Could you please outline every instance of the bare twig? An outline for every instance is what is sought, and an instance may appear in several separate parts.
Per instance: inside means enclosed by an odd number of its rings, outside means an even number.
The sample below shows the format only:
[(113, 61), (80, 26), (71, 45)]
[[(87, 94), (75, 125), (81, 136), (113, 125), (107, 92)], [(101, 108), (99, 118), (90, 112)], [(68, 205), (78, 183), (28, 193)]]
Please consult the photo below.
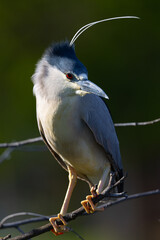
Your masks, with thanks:
[(16, 228), (20, 233), (24, 234), (24, 232), (18, 225)]
[(24, 152), (34, 152), (32, 151), (36, 152), (34, 151), (38, 152), (47, 151), (47, 146), (43, 144), (44, 145), (37, 145), (39, 146), (33, 145), (35, 146), (26, 146), (26, 145), (18, 147), (10, 147), (6, 148), (2, 154), (0, 156), (0, 164), (4, 161), (9, 159), (11, 158), (11, 154), (16, 150)]
[[(2, 143), (0, 144), (0, 148), (15, 148), (20, 147), (24, 145), (30, 144), (42, 141), (42, 137), (35, 137), (37, 138), (32, 138), (20, 141), (9, 143)], [(160, 118), (150, 121), (144, 122), (139, 122), (123, 123), (114, 123), (115, 127), (119, 127), (136, 126), (142, 126), (154, 124), (158, 122), (160, 122)]]
[[(0, 148), (7, 148), (0, 156), (0, 163), (1, 163), (7, 159), (9, 159), (11, 157), (11, 153), (16, 149), (28, 144), (36, 143), (37, 142), (42, 141), (42, 138), (40, 137), (35, 137), (37, 138), (33, 138), (29, 139), (16, 142), (10, 143), (2, 143), (0, 144)], [(35, 151), (39, 151), (42, 150), (42, 147), (38, 146), (33, 148), (29, 147), (31, 148), (26, 150), (28, 151), (29, 150)], [(24, 149), (23, 150), (23, 151), (27, 149), (26, 148)]]
[(72, 229), (73, 228), (68, 227), (68, 230), (76, 235), (79, 239), (84, 240), (86, 239), (82, 238), (82, 236), (80, 236), (77, 232)]
[(160, 194), (160, 189), (156, 189), (156, 190), (149, 191), (141, 193), (134, 194), (120, 198), (116, 201), (110, 202), (100, 205), (99, 209), (100, 208), (103, 208), (101, 207), (107, 208), (112, 206), (118, 204), (127, 200), (131, 200), (143, 197), (154, 195)]
[(37, 138), (32, 138), (16, 142), (10, 143), (2, 143), (0, 144), (0, 148), (9, 148), (7, 147), (14, 148), (19, 147), (24, 145), (31, 144), (37, 142), (42, 141), (42, 137), (35, 137)]
[[(160, 194), (160, 190), (158, 189), (156, 190), (154, 190), (146, 192), (140, 193), (122, 197), (114, 201), (109, 202), (104, 204), (102, 204), (98, 207), (103, 208), (101, 207), (107, 208), (125, 201), (134, 199), (146, 196), (157, 195), (155, 194)], [(50, 223), (47, 224), (42, 226), (36, 229), (30, 230), (32, 231), (13, 238), (10, 239), (12, 240), (22, 240), (29, 239), (44, 233), (49, 231), (53, 228), (52, 227)], [(80, 216), (87, 215), (88, 215), (85, 211), (83, 207), (79, 208), (74, 211), (65, 215), (64, 218), (66, 222), (72, 221), (73, 220)], [(108, 189), (104, 190), (103, 193), (94, 198), (93, 197), (93, 202), (96, 203), (97, 203), (103, 199), (104, 197), (108, 197), (112, 196), (108, 193), (125, 179), (123, 178), (117, 182), (112, 186)], [(60, 224), (62, 223), (59, 221), (57, 221), (58, 226)], [(5, 226), (1, 225), (1, 229), (2, 228)], [(16, 227), (18, 226), (16, 225), (15, 225)], [(12, 227), (14, 226), (13, 224)], [(48, 218), (47, 216), (46, 218)]]
[(11, 234), (8, 234), (8, 235), (4, 237), (0, 237), (0, 240), (6, 240), (10, 238), (11, 238)]
[[(0, 221), (0, 227), (1, 229), (3, 225), (3, 228), (15, 227), (29, 223), (34, 222), (42, 221), (47, 220), (49, 220), (50, 217), (55, 217), (53, 216), (47, 216), (35, 213), (29, 212), (18, 212), (20, 213), (11, 214), (7, 216)], [(22, 221), (19, 221), (11, 223), (7, 223), (5, 224), (6, 221), (12, 218), (18, 217), (20, 216), (34, 216), (37, 218), (26, 219)]]
[[(50, 231), (52, 228), (51, 224), (49, 223), (47, 224), (42, 226), (36, 229), (34, 229), (30, 232), (23, 234), (23, 235), (12, 238), (10, 239), (13, 240), (25, 240), (31, 238), (32, 238), (46, 232)], [(147, 196), (158, 194), (160, 194), (160, 190), (158, 189), (159, 190), (155, 190), (147, 192), (136, 194), (131, 195), (127, 197), (123, 197), (118, 200), (117, 200), (113, 202), (108, 203), (104, 205), (99, 206), (101, 207), (104, 206), (106, 208), (111, 207), (113, 205), (118, 204), (125, 201), (142, 197)], [(69, 222), (70, 221), (75, 219), (80, 216), (86, 215), (85, 211), (84, 211), (83, 207), (82, 207), (78, 209), (70, 213), (69, 213), (64, 216), (65, 221)], [(57, 221), (57, 224), (60, 224), (60, 221)]]
[(142, 122), (137, 122), (123, 123), (115, 123), (114, 126), (116, 127), (120, 127), (135, 126), (142, 126), (154, 124), (158, 122), (160, 122), (160, 118), (150, 121)]
[(0, 156), (0, 163), (1, 163), (5, 160), (10, 158), (11, 154), (12, 153), (14, 149), (12, 148), (8, 148), (5, 150), (4, 151)]
[(9, 223), (5, 223), (1, 225), (0, 224), (0, 229), (3, 228), (10, 228), (19, 226), (31, 223), (41, 222), (42, 221), (46, 221), (46, 218), (42, 217), (34, 217), (36, 218), (31, 218), (22, 220), (16, 221)]

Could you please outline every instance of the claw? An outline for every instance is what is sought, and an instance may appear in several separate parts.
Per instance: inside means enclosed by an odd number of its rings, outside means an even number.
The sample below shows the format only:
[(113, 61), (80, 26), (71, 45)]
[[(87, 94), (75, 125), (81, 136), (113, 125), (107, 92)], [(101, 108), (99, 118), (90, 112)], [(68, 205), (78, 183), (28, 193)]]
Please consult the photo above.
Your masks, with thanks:
[(88, 195), (86, 198), (86, 200), (81, 201), (81, 203), (85, 210), (88, 214), (91, 213), (93, 213), (96, 209), (95, 205), (94, 205), (92, 200), (93, 196), (92, 195)]
[(96, 197), (98, 195), (97, 191), (97, 187), (93, 186), (90, 191), (91, 193), (91, 195), (88, 195), (86, 198), (86, 200), (81, 201), (81, 203), (85, 210), (88, 214), (93, 213), (96, 211), (102, 211), (105, 209), (103, 208), (97, 208), (95, 204), (93, 203), (92, 199)]
[[(51, 231), (57, 236), (63, 234), (63, 233), (68, 231), (66, 227), (67, 223), (61, 214), (58, 214), (57, 217), (53, 217), (49, 219), (50, 223), (52, 224), (53, 228)], [(56, 220), (60, 220), (63, 224), (64, 225), (57, 225)]]
[(85, 210), (88, 214), (91, 213), (93, 213), (96, 209), (95, 205), (93, 203), (92, 198), (96, 197), (97, 196), (97, 192), (96, 191), (97, 187), (93, 186), (92, 186), (91, 190), (90, 188), (91, 195), (86, 196), (86, 200), (81, 201), (81, 203)]

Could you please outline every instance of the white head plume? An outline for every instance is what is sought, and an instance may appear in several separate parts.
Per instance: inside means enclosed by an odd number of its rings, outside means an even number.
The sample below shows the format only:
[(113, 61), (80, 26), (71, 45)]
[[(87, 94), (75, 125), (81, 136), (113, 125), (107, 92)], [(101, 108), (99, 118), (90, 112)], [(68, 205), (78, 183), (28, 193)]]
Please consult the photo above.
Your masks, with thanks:
[(119, 16), (121, 17), (116, 17), (105, 19), (100, 20), (98, 21), (92, 22), (86, 25), (85, 25), (78, 30), (73, 37), (70, 43), (70, 46), (74, 45), (73, 44), (81, 34), (89, 28), (96, 24), (103, 22), (115, 20), (122, 19), (129, 19), (127, 18), (132, 19), (139, 19), (139, 17), (133, 16)]

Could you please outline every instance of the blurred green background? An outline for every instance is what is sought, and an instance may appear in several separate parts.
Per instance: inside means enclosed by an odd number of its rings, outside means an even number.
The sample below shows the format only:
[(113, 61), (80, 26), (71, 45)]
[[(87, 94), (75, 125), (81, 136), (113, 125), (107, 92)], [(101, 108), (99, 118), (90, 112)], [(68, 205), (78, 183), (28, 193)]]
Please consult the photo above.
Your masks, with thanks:
[[(90, 29), (81, 36), (76, 43), (76, 52), (78, 57), (88, 69), (90, 79), (104, 89), (110, 99), (108, 103), (114, 122), (148, 121), (160, 117), (160, 1), (152, 0), (111, 0), (84, 0), (79, 1), (30, 0), (18, 1), (0, 0), (0, 76), (1, 80), (0, 95), (0, 107), (1, 111), (0, 124), (0, 142), (11, 142), (39, 136), (36, 120), (35, 105), (35, 99), (32, 93), (32, 86), (31, 77), (34, 72), (36, 62), (39, 60), (44, 50), (54, 41), (70, 39), (80, 27), (90, 22), (110, 17), (129, 15), (139, 16), (141, 20), (128, 19), (99, 24)], [(67, 174), (57, 163), (48, 151), (34, 151), (34, 146), (20, 148), (12, 153), (10, 158), (0, 164), (0, 219), (11, 213), (29, 211), (47, 215), (58, 213), (62, 204), (68, 182)], [(70, 223), (71, 227), (86, 239), (131, 240), (137, 239), (156, 240), (160, 239), (160, 196), (153, 196), (124, 203), (111, 208), (102, 213), (87, 217), (80, 218)], [(160, 182), (160, 123), (143, 127), (133, 127), (117, 128), (124, 168), (128, 175), (124, 189), (130, 194), (159, 188)], [(80, 201), (90, 192), (86, 183), (79, 181), (72, 197), (69, 211), (80, 206)], [(59, 240), (66, 239), (78, 239), (72, 232), (58, 237)], [(35, 239), (55, 239), (51, 233), (47, 233)], [(18, 234), (12, 229), (0, 231), (0, 236), (10, 233)], [(22, 228), (26, 231), (32, 229), (32, 224)], [(37, 145), (44, 146), (42, 142)], [(4, 150), (0, 149), (1, 155)]]

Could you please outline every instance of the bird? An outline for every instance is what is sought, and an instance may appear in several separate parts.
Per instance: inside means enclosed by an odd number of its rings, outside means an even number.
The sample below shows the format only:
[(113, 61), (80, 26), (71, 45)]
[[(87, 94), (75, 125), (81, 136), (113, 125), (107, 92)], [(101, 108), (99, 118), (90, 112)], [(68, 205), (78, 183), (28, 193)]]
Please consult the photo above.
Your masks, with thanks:
[[(57, 235), (61, 234), (66, 231), (66, 222), (63, 217), (67, 212), (72, 193), (78, 178), (88, 183), (91, 193), (86, 199), (81, 202), (86, 212), (91, 213), (95, 211), (97, 207), (92, 203), (92, 198), (101, 193), (108, 184), (110, 173), (114, 172), (116, 181), (122, 178), (123, 174), (123, 169), (118, 138), (115, 129), (110, 112), (104, 100), (108, 98), (107, 94), (98, 86), (88, 79), (88, 73), (87, 69), (81, 61), (77, 58), (75, 50), (75, 41), (85, 30), (94, 25), (101, 22), (124, 18), (137, 18), (133, 16), (124, 16), (115, 18), (105, 19), (90, 23), (78, 30), (70, 42), (68, 40), (59, 42), (53, 44), (46, 50), (41, 59), (37, 64), (35, 72), (32, 77), (33, 85), (34, 83), (33, 91), (36, 98), (36, 107), (38, 127), (41, 135), (48, 148), (60, 165), (68, 172), (69, 182), (67, 191), (59, 214), (55, 217), (51, 217), (49, 220), (53, 227), (53, 232)], [(117, 191), (123, 192), (123, 184), (119, 184)], [(57, 219), (61, 220), (61, 225), (56, 224)]]

